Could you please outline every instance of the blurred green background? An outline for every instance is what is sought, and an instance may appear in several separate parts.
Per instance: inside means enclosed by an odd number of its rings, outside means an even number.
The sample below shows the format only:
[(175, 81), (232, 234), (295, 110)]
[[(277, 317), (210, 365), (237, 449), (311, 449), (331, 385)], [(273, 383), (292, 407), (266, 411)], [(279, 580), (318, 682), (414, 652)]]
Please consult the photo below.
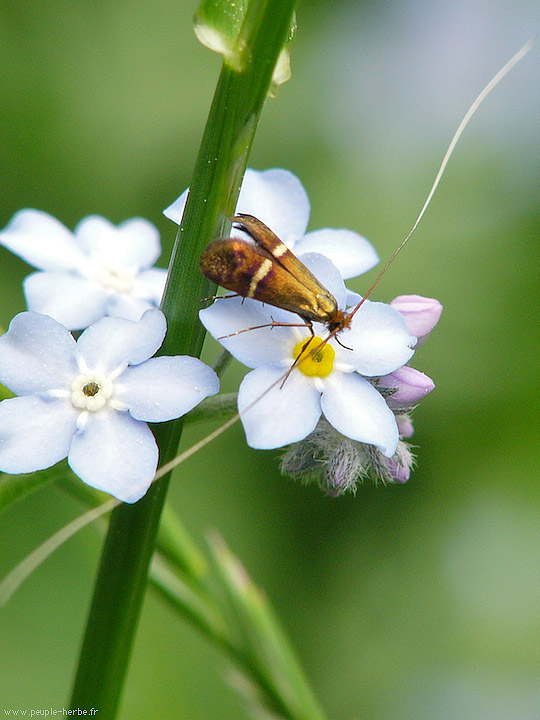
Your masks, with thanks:
[[(484, 104), (465, 135), (419, 231), (376, 291), (378, 300), (409, 292), (437, 297), (446, 306), (439, 326), (412, 364), (434, 378), (438, 388), (415, 412), (418, 467), (407, 486), (361, 486), (356, 496), (333, 499), (279, 476), (278, 453), (248, 450), (238, 426), (176, 472), (170, 499), (189, 529), (201, 541), (209, 528), (218, 528), (274, 604), (329, 715), (334, 720), (540, 719), (540, 496), (538, 470), (538, 288), (539, 44)], [(145, 216), (161, 229), (166, 266), (176, 229), (160, 212), (187, 186), (219, 71), (219, 59), (197, 43), (190, 27), (196, 1), (4, 0), (0, 6), (0, 227), (22, 206), (44, 209), (72, 228), (84, 216), (98, 212), (116, 223), (133, 216)], [(405, 235), (421, 207), (451, 135), (477, 92), (539, 26), (540, 12), (535, 0), (486, 0), (375, 2), (316, 0), (298, 6), (298, 32), (292, 48), (293, 78), (266, 106), (249, 165), (258, 169), (285, 166), (302, 178), (312, 201), (311, 227), (350, 227), (366, 235), (385, 259)], [(0, 614), (0, 708), (40, 709), (66, 706), (100, 549), (100, 535), (90, 527), (47, 560)], [(150, 592), (144, 606), (120, 718), (247, 719), (243, 703), (227, 683), (228, 661)], [(0, 517), (2, 575), (81, 509), (58, 489), (49, 486)], [(30, 268), (1, 249), (0, 323), (5, 326), (24, 305), (20, 283)], [(234, 390), (243, 371), (237, 366), (228, 371), (223, 389)], [(353, 283), (355, 290), (364, 291), (374, 273)], [(185, 445), (202, 433), (189, 431)]]

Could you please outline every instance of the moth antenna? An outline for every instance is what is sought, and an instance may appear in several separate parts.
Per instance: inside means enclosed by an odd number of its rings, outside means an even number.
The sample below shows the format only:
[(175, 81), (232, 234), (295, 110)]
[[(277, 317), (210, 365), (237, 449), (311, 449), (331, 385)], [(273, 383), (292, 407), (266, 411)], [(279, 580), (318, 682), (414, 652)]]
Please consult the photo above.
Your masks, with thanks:
[[(466, 113), (452, 138), (427, 197), (410, 231), (386, 263), (360, 302), (351, 312), (346, 315), (348, 319), (352, 318), (376, 287), (388, 269), (415, 231), (423, 217), (437, 189), (452, 154), (463, 132), (478, 108), (483, 101), (497, 85), (529, 51), (537, 38), (533, 37), (502, 67), (483, 89), (476, 98)], [(312, 337), (308, 338), (300, 353), (286, 372), (277, 379), (243, 410), (243, 414), (247, 412), (266, 395), (278, 385), (283, 386), (293, 370), (323, 348), (330, 339), (335, 338), (345, 325), (340, 323), (314, 348), (308, 352), (309, 346), (315, 335), (311, 327)], [(255, 328), (246, 328), (230, 335), (235, 335)], [(235, 224), (240, 224), (238, 217), (229, 219)]]
[(529, 51), (537, 38), (533, 37), (504, 65), (480, 92), (464, 116), (453, 137), (444, 156), (435, 179), (422, 208), (410, 231), (388, 260), (360, 302), (351, 313), (351, 316), (355, 314), (364, 302), (371, 294), (417, 228), (425, 213), (437, 189), (443, 174), (458, 142), (465, 129), (478, 108), (483, 101), (497, 85)]

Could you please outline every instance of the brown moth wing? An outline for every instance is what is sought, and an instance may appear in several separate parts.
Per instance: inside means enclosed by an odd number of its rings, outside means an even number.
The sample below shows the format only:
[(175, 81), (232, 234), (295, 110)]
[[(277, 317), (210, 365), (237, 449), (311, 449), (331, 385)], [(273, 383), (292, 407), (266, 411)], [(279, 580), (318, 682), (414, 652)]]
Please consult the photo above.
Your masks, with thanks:
[[(210, 243), (200, 256), (200, 267), (203, 274), (217, 284), (242, 296), (254, 298), (260, 301), (295, 313), (308, 321), (328, 322), (337, 309), (337, 303), (331, 294), (316, 280), (313, 288), (308, 287), (279, 262), (275, 258), (265, 247), (241, 238), (220, 238)], [(290, 253), (302, 271), (309, 272), (301, 262)]]
[[(262, 293), (266, 284), (271, 295), (283, 283), (284, 292), (279, 292), (280, 296), (284, 294), (286, 285), (289, 291), (295, 290), (295, 295), (302, 299), (298, 303), (291, 297), (285, 306), (282, 301), (274, 302), (268, 299), (264, 301), (279, 307), (290, 310), (309, 320), (327, 322), (337, 313), (337, 302), (333, 296), (298, 258), (294, 255), (273, 231), (261, 221), (250, 215), (240, 214), (230, 219), (233, 223), (250, 236), (263, 256), (267, 257), (272, 261), (274, 273), (269, 272), (266, 280), (263, 270), (259, 276), (259, 285)], [(290, 275), (290, 281), (286, 283), (283, 274), (277, 271), (279, 266)], [(263, 300), (259, 295), (259, 290), (255, 287), (255, 294), (248, 296)], [(300, 291), (299, 285), (305, 289)]]
[(274, 232), (261, 221), (253, 216), (245, 214), (241, 214), (231, 218), (232, 222), (251, 237), (256, 244), (268, 252), (270, 256), (310, 290), (317, 287), (321, 295), (331, 295), (328, 291), (299, 259), (294, 255)]

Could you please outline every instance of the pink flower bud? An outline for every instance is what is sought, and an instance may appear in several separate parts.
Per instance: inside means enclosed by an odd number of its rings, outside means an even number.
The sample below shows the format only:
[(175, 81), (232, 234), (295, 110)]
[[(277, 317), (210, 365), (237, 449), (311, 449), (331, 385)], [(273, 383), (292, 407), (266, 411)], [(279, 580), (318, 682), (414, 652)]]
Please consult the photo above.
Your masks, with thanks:
[(413, 368), (406, 365), (393, 372), (380, 378), (380, 386), (386, 388), (396, 390), (387, 399), (388, 406), (393, 409), (402, 408), (408, 408), (415, 405), (434, 389), (434, 383), (428, 376)]
[(407, 443), (400, 441), (396, 452), (392, 458), (384, 458), (383, 463), (384, 467), (383, 471), (383, 475), (386, 482), (403, 484), (408, 481), (414, 462), (414, 458)]
[(396, 417), (396, 420), (400, 437), (408, 439), (412, 437), (414, 433), (414, 427), (411, 418), (407, 415), (401, 415)]
[(393, 482), (401, 484), (405, 483), (409, 480), (410, 474), (410, 468), (409, 464), (399, 462), (391, 458), (392, 459), (387, 459), (386, 463), (387, 469), (393, 481)]
[(405, 320), (409, 333), (418, 338), (418, 342), (417, 346), (423, 342), (434, 328), (438, 322), (442, 311), (442, 306), (438, 300), (417, 295), (402, 295), (393, 299), (390, 304), (394, 309), (398, 310)]

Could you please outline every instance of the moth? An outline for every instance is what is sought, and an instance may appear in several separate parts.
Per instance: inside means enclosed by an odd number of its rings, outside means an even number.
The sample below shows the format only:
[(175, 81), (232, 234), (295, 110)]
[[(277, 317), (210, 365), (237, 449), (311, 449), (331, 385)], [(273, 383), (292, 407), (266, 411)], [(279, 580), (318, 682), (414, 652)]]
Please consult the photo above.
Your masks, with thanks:
[(335, 298), (297, 257), (293, 254), (274, 232), (260, 220), (250, 215), (240, 214), (231, 218), (233, 225), (244, 231), (250, 238), (230, 237), (216, 239), (207, 246), (200, 257), (200, 269), (205, 276), (217, 284), (243, 297), (248, 297), (297, 314), (313, 333), (312, 322), (324, 323), (332, 334), (350, 325), (350, 314), (339, 309)]

